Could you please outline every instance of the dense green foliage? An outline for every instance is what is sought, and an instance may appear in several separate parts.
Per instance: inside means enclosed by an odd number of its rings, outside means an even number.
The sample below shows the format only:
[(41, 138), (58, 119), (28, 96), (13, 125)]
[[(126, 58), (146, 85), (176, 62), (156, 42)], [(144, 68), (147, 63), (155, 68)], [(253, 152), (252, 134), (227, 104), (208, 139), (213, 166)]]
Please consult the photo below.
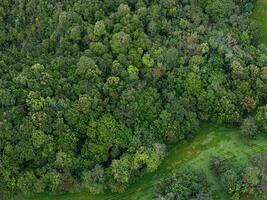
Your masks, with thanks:
[[(217, 178), (220, 185), (225, 192), (230, 195), (232, 200), (237, 200), (246, 195), (251, 195), (257, 193), (267, 193), (267, 152), (252, 157), (244, 166), (234, 164), (233, 160), (224, 156), (213, 156), (210, 158), (209, 165), (210, 168)], [(205, 200), (216, 199), (210, 185), (204, 172), (198, 169), (187, 169), (176, 172), (161, 180), (158, 184), (155, 191), (155, 199), (164, 200), (192, 200), (196, 199), (201, 200)]]
[(267, 182), (267, 153), (264, 153), (253, 157), (244, 167), (240, 167), (234, 166), (232, 162), (228, 159), (222, 156), (216, 157), (211, 158), (210, 165), (211, 169), (215, 172), (221, 185), (225, 190), (229, 194), (232, 196), (232, 199), (239, 199), (243, 195), (250, 194), (254, 194), (257, 192), (267, 192), (266, 184)]
[[(167, 153), (162, 163), (155, 172), (147, 173), (130, 185), (125, 192), (117, 193), (106, 191), (101, 194), (91, 194), (86, 190), (75, 192), (69, 192), (55, 195), (46, 193), (31, 195), (19, 195), (15, 200), (112, 200), (116, 199), (123, 200), (152, 200), (155, 196), (155, 188), (159, 181), (171, 175), (173, 171), (181, 171), (181, 169), (187, 168), (195, 170), (201, 169), (205, 174), (213, 194), (214, 199), (219, 200), (229, 200), (230, 196), (220, 185), (216, 176), (216, 174), (211, 171), (209, 166), (210, 160), (210, 156), (215, 155), (227, 156), (234, 159), (234, 164), (238, 166), (244, 166), (245, 164), (251, 157), (267, 150), (267, 138), (262, 135), (258, 135), (255, 139), (244, 141), (240, 136), (240, 131), (237, 127), (232, 127), (219, 124), (209, 123), (201, 123), (200, 130), (196, 136), (188, 140), (168, 145), (167, 150), (166, 148)], [(254, 198), (249, 196), (241, 199), (243, 200), (265, 200), (265, 198), (259, 194)]]
[(171, 176), (162, 180), (158, 185), (156, 191), (156, 198), (154, 199), (167, 200), (202, 200), (211, 200), (213, 199), (204, 173), (202, 171), (198, 170), (194, 170), (186, 169), (187, 170), (182, 170), (172, 174)]
[(261, 131), (267, 131), (266, 79), (267, 49), (263, 46), (256, 47), (253, 42), (254, 27), (250, 23), (248, 18), (253, 7), (253, 1), (222, 0), (163, 0), (159, 1), (131, 0), (102, 1), (98, 0), (64, 1), (3, 0), (0, 6), (0, 98), (0, 198), (8, 198), (10, 194), (48, 191), (53, 192), (61, 192), (80, 184), (85, 188), (97, 194), (107, 188), (117, 192), (124, 191), (128, 185), (145, 172), (152, 172), (157, 168), (164, 156), (166, 142), (190, 137), (196, 132), (200, 120), (210, 120), (225, 123), (242, 123), (243, 118), (256, 117), (251, 121), (244, 121), (243, 125), (249, 127), (249, 132), (243, 135), (254, 136), (255, 127)]

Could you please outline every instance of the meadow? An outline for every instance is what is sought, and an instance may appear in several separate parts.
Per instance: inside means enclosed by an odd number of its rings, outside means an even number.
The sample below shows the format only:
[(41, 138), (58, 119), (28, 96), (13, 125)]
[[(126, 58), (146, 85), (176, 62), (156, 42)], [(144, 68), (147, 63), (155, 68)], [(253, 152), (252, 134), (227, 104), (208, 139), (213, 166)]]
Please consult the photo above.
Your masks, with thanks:
[(256, 22), (258, 25), (260, 29), (260, 35), (259, 39), (264, 43), (267, 44), (267, 0), (258, 0), (257, 5), (252, 16), (252, 17)]

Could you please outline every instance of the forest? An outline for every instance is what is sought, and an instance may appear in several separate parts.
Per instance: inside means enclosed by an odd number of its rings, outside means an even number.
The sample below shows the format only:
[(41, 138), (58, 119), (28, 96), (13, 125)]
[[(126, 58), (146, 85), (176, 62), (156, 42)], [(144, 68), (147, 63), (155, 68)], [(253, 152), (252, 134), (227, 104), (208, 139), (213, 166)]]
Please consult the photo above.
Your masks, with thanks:
[[(109, 191), (116, 193), (124, 191), (146, 173), (155, 172), (166, 157), (168, 146), (172, 143), (181, 143), (196, 136), (200, 130), (200, 125), (206, 122), (240, 127), (240, 137), (250, 141), (267, 132), (267, 46), (258, 42), (259, 29), (250, 19), (257, 0), (63, 0), (1, 0), (0, 5), (0, 199), (8, 200), (18, 195), (28, 195), (42, 193), (61, 194), (75, 188), (97, 194)], [(218, 178), (221, 186), (231, 195), (232, 199), (239, 199), (243, 194), (267, 191), (267, 175), (259, 172), (267, 170), (265, 155), (258, 155), (251, 158), (243, 169), (239, 169), (226, 157), (210, 157), (210, 168)], [(155, 199), (165, 200), (213, 199), (203, 172), (191, 169), (178, 169), (170, 176), (165, 178), (156, 186)]]

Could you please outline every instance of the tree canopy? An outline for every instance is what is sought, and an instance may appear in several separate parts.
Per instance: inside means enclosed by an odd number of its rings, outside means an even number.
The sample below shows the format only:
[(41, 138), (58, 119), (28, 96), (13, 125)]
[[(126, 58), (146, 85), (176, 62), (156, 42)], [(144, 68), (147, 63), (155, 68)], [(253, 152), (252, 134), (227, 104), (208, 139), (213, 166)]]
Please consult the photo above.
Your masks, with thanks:
[(79, 185), (97, 194), (107, 189), (117, 192), (124, 191), (128, 185), (146, 172), (155, 171), (164, 157), (166, 144), (192, 137), (197, 131), (201, 121), (209, 121), (239, 125), (243, 122), (244, 135), (254, 136), (255, 130), (267, 133), (266, 84), (267, 48), (253, 40), (256, 33), (255, 26), (249, 19), (255, 1), (251, 0), (120, 0), (67, 0), (63, 1), (45, 0), (2, 0), (0, 7), (0, 171), (0, 199), (9, 199), (10, 195), (46, 192), (59, 193)]

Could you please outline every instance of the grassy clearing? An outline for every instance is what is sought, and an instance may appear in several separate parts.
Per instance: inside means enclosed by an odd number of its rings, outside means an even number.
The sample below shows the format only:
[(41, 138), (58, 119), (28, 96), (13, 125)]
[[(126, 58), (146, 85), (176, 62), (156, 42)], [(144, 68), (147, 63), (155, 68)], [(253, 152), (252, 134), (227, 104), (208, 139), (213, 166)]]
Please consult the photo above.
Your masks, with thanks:
[(257, 4), (252, 17), (254, 19), (258, 25), (260, 29), (260, 32), (259, 39), (267, 45), (267, 0), (258, 0), (257, 3)]
[(127, 191), (119, 194), (115, 193), (108, 193), (101, 195), (91, 195), (85, 192), (81, 192), (54, 196), (43, 194), (31, 197), (21, 197), (17, 200), (150, 200), (153, 196), (153, 187), (157, 182), (160, 179), (168, 174), (171, 170), (179, 168), (183, 166), (189, 165), (195, 168), (201, 168), (206, 172), (209, 181), (212, 185), (212, 189), (216, 195), (216, 199), (230, 199), (221, 190), (213, 175), (208, 168), (208, 159), (210, 155), (217, 154), (226, 155), (230, 157), (234, 157), (240, 164), (244, 163), (249, 157), (259, 152), (261, 152), (267, 149), (267, 138), (259, 138), (248, 143), (240, 139), (238, 129), (213, 125), (203, 125), (202, 131), (191, 141), (185, 142), (182, 144), (174, 144), (170, 146), (169, 152), (166, 158), (157, 171), (153, 173), (148, 173), (135, 183), (131, 185)]

